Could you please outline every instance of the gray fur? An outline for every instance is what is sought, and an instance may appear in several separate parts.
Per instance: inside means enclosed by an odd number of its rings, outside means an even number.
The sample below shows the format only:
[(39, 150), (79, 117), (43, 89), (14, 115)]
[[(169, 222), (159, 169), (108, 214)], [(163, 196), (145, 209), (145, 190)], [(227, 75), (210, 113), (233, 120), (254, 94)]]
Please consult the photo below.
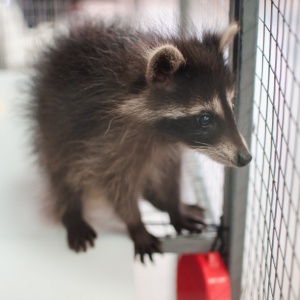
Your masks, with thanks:
[[(116, 212), (126, 224), (135, 245), (135, 251), (140, 254), (143, 261), (143, 256), (160, 250), (159, 241), (147, 232), (141, 218), (137, 202), (142, 195), (159, 208), (168, 212), (172, 223), (179, 233), (183, 228), (193, 232), (201, 230), (202, 223), (199, 219), (199, 208), (187, 215), (181, 211), (179, 187), (182, 151), (188, 146), (203, 152), (224, 163), (225, 154), (232, 149), (229, 165), (238, 165), (237, 152), (246, 150), (235, 124), (232, 111), (226, 98), (226, 91), (234, 89), (232, 76), (219, 50), (220, 35), (207, 32), (200, 41), (195, 37), (183, 38), (179, 36), (164, 37), (156, 33), (137, 30), (127, 25), (122, 26), (88, 23), (81, 27), (72, 28), (68, 34), (57, 38), (54, 45), (46, 50), (36, 67), (36, 75), (33, 79), (31, 115), (35, 123), (35, 142), (40, 161), (49, 176), (55, 197), (56, 210), (67, 230), (69, 246), (76, 251), (85, 251), (88, 245), (92, 246), (96, 233), (82, 217), (82, 195), (89, 188), (97, 186), (112, 204)], [(213, 100), (217, 94), (220, 101), (219, 108), (222, 112), (222, 117), (215, 115), (214, 125), (209, 128), (199, 126), (196, 116), (207, 112), (214, 113)], [(222, 155), (222, 148), (227, 149)]]

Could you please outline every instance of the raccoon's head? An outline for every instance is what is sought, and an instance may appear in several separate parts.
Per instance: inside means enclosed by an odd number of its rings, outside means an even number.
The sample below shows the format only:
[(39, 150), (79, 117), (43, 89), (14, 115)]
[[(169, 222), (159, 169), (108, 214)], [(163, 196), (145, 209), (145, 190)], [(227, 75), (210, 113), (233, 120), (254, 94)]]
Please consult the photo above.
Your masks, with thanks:
[(205, 154), (214, 160), (229, 166), (246, 166), (252, 159), (245, 141), (237, 128), (234, 116), (234, 105), (233, 101), (235, 88), (232, 74), (224, 58), (224, 50), (233, 40), (238, 31), (237, 23), (232, 23), (222, 34), (208, 33), (204, 34), (202, 40), (195, 38), (187, 38), (170, 40), (167, 44), (161, 45), (148, 51), (146, 72), (147, 90), (145, 95), (138, 101), (133, 102), (136, 112), (142, 118), (150, 121), (167, 138), (184, 143), (190, 147)]
[(246, 166), (252, 159), (245, 141), (237, 128), (234, 116), (234, 84), (233, 77), (224, 59), (223, 51), (233, 40), (238, 31), (237, 23), (233, 23), (221, 34), (205, 34), (201, 42), (196, 39), (188, 39), (176, 42), (176, 47), (172, 45), (164, 45), (154, 49), (149, 59), (146, 76), (148, 84), (152, 86), (149, 99), (149, 109), (156, 110), (158, 115), (164, 115), (156, 123), (157, 127), (171, 136), (223, 164), (231, 166)]

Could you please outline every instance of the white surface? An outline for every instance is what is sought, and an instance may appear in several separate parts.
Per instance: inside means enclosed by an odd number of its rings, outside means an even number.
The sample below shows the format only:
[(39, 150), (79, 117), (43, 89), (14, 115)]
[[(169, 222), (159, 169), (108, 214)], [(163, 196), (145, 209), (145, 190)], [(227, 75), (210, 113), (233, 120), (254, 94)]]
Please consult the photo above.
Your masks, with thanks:
[[(66, 234), (64, 228), (49, 217), (49, 204), (51, 199), (44, 179), (37, 169), (30, 154), (29, 131), (24, 118), (22, 114), (26, 97), (22, 91), (27, 75), (16, 72), (1, 71), (0, 76), (0, 254), (0, 300), (56, 300), (81, 299), (130, 300), (134, 299), (143, 300), (175, 300), (175, 291), (177, 255), (166, 254), (154, 256), (155, 264), (151, 264), (147, 259), (146, 267), (137, 261), (133, 263), (133, 249), (132, 242), (125, 234), (119, 233), (122, 229), (122, 224), (110, 220), (115, 217), (109, 208), (101, 206), (95, 201), (95, 197), (88, 202), (88, 214), (89, 220), (98, 231), (98, 237), (95, 248), (81, 254), (76, 254), (69, 250), (66, 244)], [(105, 228), (114, 229), (109, 233), (105, 232)]]
[(153, 256), (155, 264), (151, 264), (147, 263), (145, 266), (141, 264), (135, 263), (135, 274), (136, 296), (138, 300), (172, 300), (176, 299), (176, 289), (177, 259), (177, 255), (173, 254), (167, 254), (161, 255), (157, 254)]
[(96, 247), (84, 254), (77, 254), (70, 251), (66, 245), (66, 234), (63, 227), (50, 221), (46, 214), (46, 207), (45, 196), (47, 192), (43, 179), (35, 167), (31, 158), (27, 140), (28, 134), (24, 121), (20, 116), (22, 102), (26, 99), (23, 95), (20, 88), (23, 76), (17, 74), (1, 72), (0, 77), (0, 237), (0, 299), (11, 300), (35, 300), (100, 299), (116, 300), (135, 299), (132, 244), (126, 235), (115, 233), (108, 234), (100, 233), (96, 243)]

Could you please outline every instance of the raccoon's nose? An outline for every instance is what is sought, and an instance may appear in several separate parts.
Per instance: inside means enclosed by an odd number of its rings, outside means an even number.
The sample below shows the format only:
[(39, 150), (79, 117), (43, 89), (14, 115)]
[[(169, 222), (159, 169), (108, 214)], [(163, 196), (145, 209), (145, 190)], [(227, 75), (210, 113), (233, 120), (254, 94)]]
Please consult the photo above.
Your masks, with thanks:
[(243, 151), (239, 153), (238, 154), (238, 166), (242, 167), (247, 165), (248, 164), (249, 164), (252, 159), (252, 157), (250, 153), (246, 150)]

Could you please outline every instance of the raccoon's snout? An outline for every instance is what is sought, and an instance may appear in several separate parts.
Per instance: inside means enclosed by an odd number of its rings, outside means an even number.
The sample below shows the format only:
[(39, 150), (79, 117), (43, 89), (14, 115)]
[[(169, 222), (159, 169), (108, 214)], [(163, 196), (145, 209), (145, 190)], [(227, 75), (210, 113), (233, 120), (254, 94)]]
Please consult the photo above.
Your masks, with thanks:
[(240, 152), (239, 151), (237, 158), (237, 163), (238, 161), (237, 165), (240, 167), (247, 166), (245, 165), (249, 164), (252, 159), (252, 157), (250, 153), (249, 154), (248, 150), (244, 150)]

